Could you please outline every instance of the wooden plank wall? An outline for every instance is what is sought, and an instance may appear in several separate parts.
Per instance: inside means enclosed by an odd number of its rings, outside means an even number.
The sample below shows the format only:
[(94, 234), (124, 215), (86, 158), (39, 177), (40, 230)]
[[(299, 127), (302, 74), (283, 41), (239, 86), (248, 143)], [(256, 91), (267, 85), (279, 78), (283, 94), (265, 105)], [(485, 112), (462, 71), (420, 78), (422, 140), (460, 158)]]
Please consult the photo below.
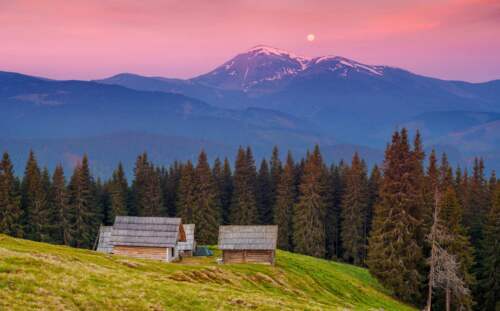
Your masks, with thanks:
[(270, 250), (223, 250), (223, 259), (225, 263), (265, 263), (274, 264), (274, 251)]
[(150, 259), (166, 261), (167, 255), (167, 248), (151, 247), (147, 247), (125, 246), (113, 246), (113, 254), (123, 255), (138, 258)]

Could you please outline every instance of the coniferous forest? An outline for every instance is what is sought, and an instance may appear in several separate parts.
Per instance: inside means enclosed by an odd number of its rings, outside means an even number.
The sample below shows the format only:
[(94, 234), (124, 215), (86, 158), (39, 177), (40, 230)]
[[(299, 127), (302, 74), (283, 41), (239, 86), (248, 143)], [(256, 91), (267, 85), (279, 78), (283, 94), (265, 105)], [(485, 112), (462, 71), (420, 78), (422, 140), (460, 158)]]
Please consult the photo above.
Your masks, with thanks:
[(439, 155), (432, 151), (426, 155), (419, 133), (411, 138), (405, 129), (394, 133), (386, 149), (384, 163), (370, 168), (357, 153), (349, 162), (325, 163), (318, 145), (302, 159), (294, 159), (292, 154), (274, 148), (269, 159), (256, 160), (250, 147), (238, 149), (235, 164), (220, 158), (210, 164), (204, 151), (200, 152), (197, 162), (176, 162), (167, 167), (154, 165), (145, 153), (138, 156), (134, 168), (133, 180), (127, 180), (125, 168), (119, 163), (111, 176), (106, 181), (92, 177), (87, 156), (69, 173), (58, 165), (52, 173), (37, 162), (35, 153), (30, 153), (23, 173), (15, 172), (8, 152), (4, 153), (0, 165), (0, 232), (16, 237), (83, 248), (94, 248), (99, 224), (112, 225), (115, 215), (164, 216), (182, 217), (184, 223), (195, 223), (198, 244), (216, 244), (219, 224), (277, 224), (279, 228), (278, 248), (312, 256), (341, 261), (368, 268), (373, 275), (399, 299), (420, 307), (432, 305), (432, 310), (500, 310), (500, 184), (494, 173), (487, 177), (482, 159), (475, 159), (472, 168), (452, 167), (445, 154)]

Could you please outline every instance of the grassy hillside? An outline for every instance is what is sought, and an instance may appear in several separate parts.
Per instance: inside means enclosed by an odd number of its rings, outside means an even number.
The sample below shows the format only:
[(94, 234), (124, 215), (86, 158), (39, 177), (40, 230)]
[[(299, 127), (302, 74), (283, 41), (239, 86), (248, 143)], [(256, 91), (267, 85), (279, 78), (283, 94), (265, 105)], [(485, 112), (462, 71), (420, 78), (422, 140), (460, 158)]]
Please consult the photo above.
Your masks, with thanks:
[(284, 252), (278, 252), (276, 267), (261, 265), (216, 265), (213, 258), (192, 258), (173, 264), (101, 254), (95, 252), (22, 240), (0, 235), (0, 309), (15, 310), (43, 309), (48, 310), (218, 310), (245, 309), (272, 310), (415, 310), (396, 301), (363, 269), (347, 265)]

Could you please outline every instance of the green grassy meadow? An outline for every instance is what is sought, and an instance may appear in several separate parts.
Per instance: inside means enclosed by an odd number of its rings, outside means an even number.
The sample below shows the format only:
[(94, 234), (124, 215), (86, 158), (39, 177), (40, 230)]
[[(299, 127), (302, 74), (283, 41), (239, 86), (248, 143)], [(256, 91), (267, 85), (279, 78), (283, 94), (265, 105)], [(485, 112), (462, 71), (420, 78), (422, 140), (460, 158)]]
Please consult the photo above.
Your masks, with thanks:
[(417, 310), (392, 298), (365, 269), (348, 265), (280, 251), (278, 252), (276, 266), (260, 265), (217, 265), (214, 260), (220, 253), (215, 249), (215, 256), (203, 258), (188, 258), (179, 263), (167, 263), (102, 254), (96, 252), (23, 240), (0, 235), (0, 310), (194, 310), (231, 310), (235, 309), (262, 310)]

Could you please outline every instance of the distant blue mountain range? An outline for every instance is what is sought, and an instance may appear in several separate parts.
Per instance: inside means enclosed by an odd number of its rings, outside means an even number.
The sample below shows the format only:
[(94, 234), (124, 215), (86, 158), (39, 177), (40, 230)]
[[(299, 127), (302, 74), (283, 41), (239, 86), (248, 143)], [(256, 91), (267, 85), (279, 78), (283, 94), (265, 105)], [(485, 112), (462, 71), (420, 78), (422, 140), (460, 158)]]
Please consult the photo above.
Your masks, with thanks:
[(446, 151), (456, 163), (467, 165), (475, 155), (484, 157), (489, 167), (500, 170), (500, 80), (483, 83), (448, 81), (420, 76), (401, 69), (384, 66), (373, 66), (336, 56), (305, 58), (271, 47), (259, 46), (239, 55), (206, 74), (186, 80), (123, 74), (97, 81), (59, 81), (0, 71), (0, 114), (2, 114), (0, 148), (9, 149), (21, 168), (29, 148), (34, 148), (43, 162), (50, 166), (62, 161), (69, 168), (84, 152), (88, 152), (97, 174), (107, 175), (120, 159), (130, 166), (138, 152), (148, 151), (158, 163), (168, 163), (174, 160), (194, 159), (202, 146), (213, 156), (233, 156), (238, 145), (252, 145), (258, 158), (269, 155), (272, 145), (280, 145), (283, 155), (288, 148), (299, 156), (316, 143), (320, 143), (328, 160), (348, 159), (356, 149), (371, 163), (381, 161), (384, 147), (394, 129), (404, 126), (421, 130), (427, 147)]

